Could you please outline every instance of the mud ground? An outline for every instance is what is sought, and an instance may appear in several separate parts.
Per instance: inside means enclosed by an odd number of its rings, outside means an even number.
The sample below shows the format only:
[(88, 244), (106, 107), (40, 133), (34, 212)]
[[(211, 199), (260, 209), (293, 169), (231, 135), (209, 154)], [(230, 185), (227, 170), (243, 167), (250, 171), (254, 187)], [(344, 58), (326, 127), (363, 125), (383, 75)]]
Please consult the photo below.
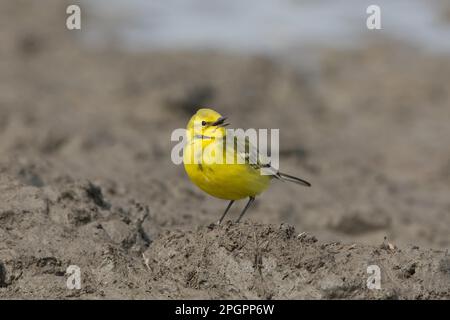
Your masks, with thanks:
[[(0, 2), (0, 181), (0, 298), (230, 298), (295, 299), (301, 298), (450, 299), (450, 147), (450, 56), (428, 53), (385, 39), (378, 39), (361, 49), (348, 50), (316, 49), (314, 62), (294, 64), (275, 58), (211, 52), (126, 52), (116, 47), (90, 49), (82, 44), (78, 34), (64, 29), (65, 7), (61, 1), (38, 2), (21, 0)], [(259, 199), (241, 224), (227, 222), (222, 226), (213, 226), (227, 203), (205, 195), (190, 183), (181, 166), (175, 166), (170, 159), (172, 129), (183, 127), (198, 106), (212, 106), (228, 117), (234, 128), (281, 128), (281, 169), (313, 182), (310, 190), (285, 183), (276, 183)], [(82, 290), (68, 290), (66, 269), (71, 264), (82, 268)], [(369, 290), (366, 285), (368, 264), (381, 267), (381, 290)], [(244, 203), (232, 210), (229, 219), (235, 218)]]

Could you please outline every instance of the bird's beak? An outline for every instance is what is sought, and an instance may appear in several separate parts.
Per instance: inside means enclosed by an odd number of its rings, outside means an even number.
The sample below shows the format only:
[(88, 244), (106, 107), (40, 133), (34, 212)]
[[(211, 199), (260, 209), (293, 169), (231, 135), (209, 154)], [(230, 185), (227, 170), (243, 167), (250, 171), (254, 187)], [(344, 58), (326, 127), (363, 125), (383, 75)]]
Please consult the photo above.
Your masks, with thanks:
[(218, 120), (213, 123), (212, 122), (212, 126), (218, 126), (223, 127), (229, 125), (226, 123), (224, 123), (227, 118), (228, 117), (220, 117)]

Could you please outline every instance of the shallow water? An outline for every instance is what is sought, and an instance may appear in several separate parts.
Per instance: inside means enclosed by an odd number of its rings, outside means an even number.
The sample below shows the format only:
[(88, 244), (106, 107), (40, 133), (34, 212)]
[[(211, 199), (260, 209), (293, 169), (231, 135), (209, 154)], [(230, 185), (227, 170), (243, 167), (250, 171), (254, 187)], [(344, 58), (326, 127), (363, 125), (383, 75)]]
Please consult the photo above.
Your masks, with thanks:
[[(445, 21), (441, 2), (420, 0), (320, 0), (313, 1), (285, 0), (207, 0), (182, 0), (160, 1), (132, 0), (88, 0), (84, 7), (95, 17), (94, 22), (86, 31), (86, 39), (92, 44), (98, 44), (103, 40), (112, 38), (121, 45), (133, 50), (163, 49), (213, 49), (257, 53), (278, 53), (309, 46), (341, 47), (360, 46), (375, 37), (384, 37), (402, 40), (422, 49), (436, 51), (450, 52), (450, 23)], [(368, 30), (366, 26), (367, 7), (373, 3), (381, 7), (381, 30)]]

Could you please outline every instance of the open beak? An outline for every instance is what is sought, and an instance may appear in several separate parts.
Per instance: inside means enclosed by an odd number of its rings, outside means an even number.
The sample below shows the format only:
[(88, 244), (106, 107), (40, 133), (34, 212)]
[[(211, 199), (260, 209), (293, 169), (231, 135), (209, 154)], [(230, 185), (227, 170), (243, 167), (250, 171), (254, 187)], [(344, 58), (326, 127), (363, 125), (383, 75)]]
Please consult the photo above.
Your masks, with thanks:
[(224, 127), (230, 124), (226, 123), (225, 124), (225, 120), (228, 118), (226, 117), (220, 117), (218, 120), (213, 123), (212, 122), (212, 126)]

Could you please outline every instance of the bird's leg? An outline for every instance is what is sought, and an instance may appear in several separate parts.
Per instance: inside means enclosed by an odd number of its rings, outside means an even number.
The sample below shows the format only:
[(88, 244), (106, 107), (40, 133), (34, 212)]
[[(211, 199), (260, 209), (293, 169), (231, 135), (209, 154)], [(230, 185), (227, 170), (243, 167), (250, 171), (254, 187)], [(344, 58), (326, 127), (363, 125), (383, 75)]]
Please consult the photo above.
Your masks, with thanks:
[(241, 219), (244, 215), (247, 210), (251, 204), (255, 199), (255, 197), (251, 196), (250, 196), (248, 201), (245, 207), (236, 221), (236, 223), (240, 222)]
[(228, 205), (225, 211), (218, 222), (216, 223), (219, 225), (220, 225), (224, 218), (234, 202), (234, 200), (231, 200)]

